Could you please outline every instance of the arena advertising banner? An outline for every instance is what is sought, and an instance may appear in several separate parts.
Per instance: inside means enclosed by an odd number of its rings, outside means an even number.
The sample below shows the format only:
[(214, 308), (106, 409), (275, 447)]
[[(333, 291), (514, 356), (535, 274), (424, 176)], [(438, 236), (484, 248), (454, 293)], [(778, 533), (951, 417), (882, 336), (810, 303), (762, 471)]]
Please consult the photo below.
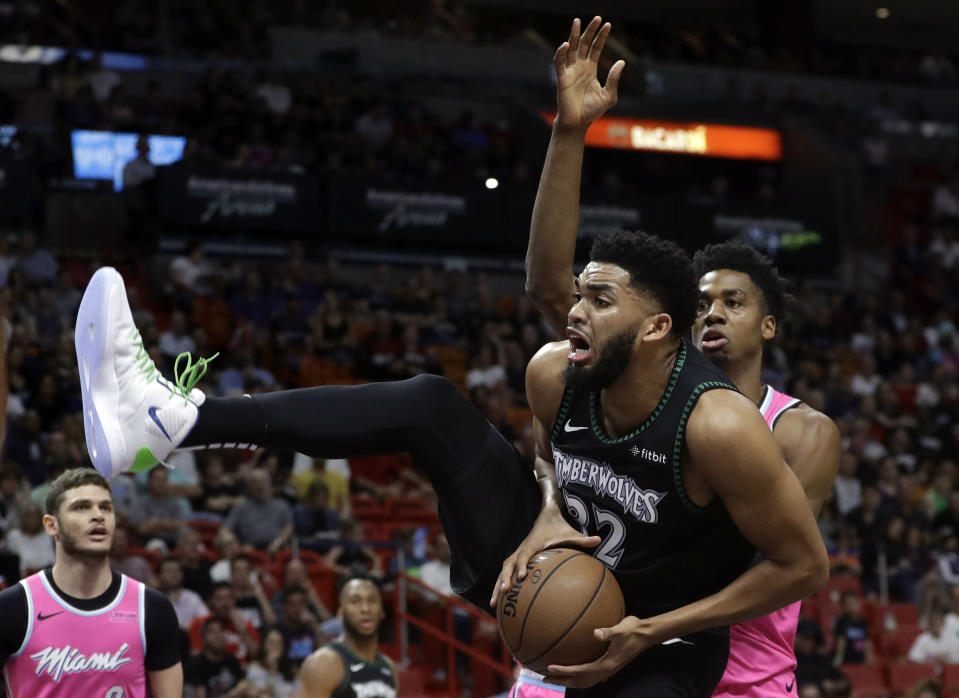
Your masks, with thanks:
[(403, 245), (421, 243), (459, 247), (488, 248), (499, 247), (505, 239), (506, 214), (502, 195), (473, 183), (445, 181), (410, 183), (366, 178), (337, 176), (328, 178), (329, 228), (335, 236)]
[(319, 184), (315, 176), (268, 172), (247, 172), (227, 170), (199, 169), (175, 165), (167, 168), (158, 168), (156, 193), (159, 215), (168, 223), (229, 229), (243, 229), (279, 232), (318, 232), (321, 227), (321, 209)]
[[(602, 117), (593, 123), (586, 135), (586, 146), (661, 152), (687, 155), (754, 160), (779, 161), (783, 156), (781, 132), (773, 129), (689, 122), (679, 122), (628, 118)], [(548, 124), (552, 124), (556, 112), (544, 112), (540, 115)]]

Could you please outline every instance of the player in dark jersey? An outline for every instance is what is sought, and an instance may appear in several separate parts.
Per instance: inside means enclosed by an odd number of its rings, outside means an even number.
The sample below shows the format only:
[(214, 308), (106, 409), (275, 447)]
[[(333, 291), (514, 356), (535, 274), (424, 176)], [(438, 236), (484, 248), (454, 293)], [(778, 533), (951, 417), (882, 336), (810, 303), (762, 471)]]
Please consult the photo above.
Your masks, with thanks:
[(56, 564), (0, 592), (0, 665), (3, 669), (7, 692), (11, 698), (101, 696), (136, 698), (181, 698), (183, 683), (178, 644), (178, 623), (172, 604), (163, 594), (110, 569), (109, 556), (116, 522), (108, 483), (93, 469), (80, 468), (67, 471), (51, 483), (47, 496), (44, 526), (56, 543)]
[(355, 576), (346, 578), (339, 591), (339, 609), (337, 613), (343, 624), (343, 632), (341, 636), (312, 653), (305, 661), (300, 671), (300, 682), (295, 698), (393, 698), (397, 695), (398, 681), (396, 667), (389, 658), (377, 651), (380, 626), (385, 616), (380, 591), (375, 582), (367, 578)]
[[(834, 423), (824, 415), (762, 383), (763, 346), (776, 337), (777, 321), (783, 320), (786, 303), (784, 284), (770, 261), (751, 248), (738, 242), (712, 245), (697, 253), (694, 262), (700, 287), (699, 311), (693, 331), (694, 342), (764, 414), (784, 457), (801, 481), (813, 510), (817, 513), (835, 478), (839, 454), (839, 433)], [(565, 273), (572, 265), (578, 228), (579, 181), (584, 149), (583, 137), (590, 124), (616, 102), (618, 80), (625, 64), (619, 62), (611, 68), (605, 88), (596, 79), (597, 62), (611, 27), (596, 17), (580, 38), (578, 21), (574, 21), (570, 37), (556, 53), (558, 112), (534, 211), (527, 265), (529, 295), (559, 335), (565, 332), (570, 303), (570, 277)], [(799, 604), (733, 628), (733, 653), (721, 686), (723, 694), (753, 696), (781, 693), (794, 683), (792, 649)]]

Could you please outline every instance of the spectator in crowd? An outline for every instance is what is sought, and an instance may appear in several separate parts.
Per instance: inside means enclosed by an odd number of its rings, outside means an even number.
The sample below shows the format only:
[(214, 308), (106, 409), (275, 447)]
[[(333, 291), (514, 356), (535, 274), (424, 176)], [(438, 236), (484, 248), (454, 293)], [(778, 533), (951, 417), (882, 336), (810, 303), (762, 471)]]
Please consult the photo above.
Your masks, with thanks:
[[(308, 567), (301, 558), (293, 557), (286, 563), (283, 576), (283, 588), (276, 591), (271, 601), (276, 616), (281, 622), (285, 620), (283, 602), (283, 591), (288, 588), (295, 587), (305, 590), (309, 610), (321, 623), (330, 619), (334, 616), (321, 599), (309, 575)], [(328, 633), (332, 636), (338, 633)]]
[(18, 466), (7, 462), (0, 469), (0, 531), (9, 531), (19, 526), (19, 512), (22, 501), (26, 498), (21, 471)]
[(265, 631), (260, 654), (249, 663), (246, 673), (246, 678), (257, 696), (264, 695), (274, 698), (291, 698), (295, 693), (297, 684), (296, 679), (296, 666), (290, 659), (290, 649), (286, 638), (279, 628), (274, 627)]
[(288, 650), (287, 659), (297, 667), (318, 647), (330, 639), (323, 634), (318, 619), (310, 609), (307, 592), (301, 586), (287, 586), (282, 591), (282, 619), (276, 626), (284, 636)]
[(210, 618), (215, 618), (221, 623), (225, 637), (225, 651), (245, 664), (250, 656), (255, 656), (259, 648), (260, 637), (256, 628), (239, 614), (235, 604), (235, 598), (232, 586), (229, 582), (216, 582), (207, 603), (211, 612), (209, 616), (194, 619), (189, 628), (190, 643), (192, 651), (201, 651), (203, 646), (204, 632), (204, 624)]
[(908, 653), (908, 660), (919, 663), (934, 663), (932, 662), (955, 664), (959, 663), (959, 637), (952, 633), (947, 632), (944, 623), (944, 614), (938, 610), (933, 610), (929, 615), (926, 629), (914, 641)]
[(497, 347), (490, 341), (484, 341), (480, 346), (478, 352), (472, 362), (472, 366), (466, 375), (466, 386), (471, 391), (477, 388), (493, 389), (500, 384), (506, 382), (506, 371), (501, 362), (496, 359)]
[(52, 538), (44, 530), (42, 524), (42, 511), (40, 506), (32, 500), (24, 500), (19, 512), (19, 528), (15, 528), (7, 532), (6, 546), (9, 551), (19, 556), (21, 576), (25, 577), (53, 564), (55, 560)]
[(273, 495), (273, 489), (268, 472), (261, 468), (256, 468), (248, 474), (248, 486), (249, 498), (236, 504), (231, 510), (224, 525), (234, 531), (240, 542), (272, 553), (286, 546), (293, 531), (293, 523), (292, 510), (286, 501)]
[(156, 175), (156, 169), (149, 157), (151, 149), (148, 136), (142, 133), (137, 140), (136, 149), (137, 156), (124, 165), (122, 172), (122, 182), (124, 190), (135, 190), (152, 181)]
[(147, 539), (156, 538), (164, 542), (168, 550), (175, 547), (177, 533), (186, 526), (191, 514), (189, 503), (184, 498), (171, 495), (168, 482), (169, 475), (166, 467), (154, 467), (148, 473), (146, 490), (147, 496), (142, 503), (142, 509), (134, 514), (133, 519), (139, 535)]
[(158, 579), (158, 589), (167, 595), (174, 607), (181, 628), (188, 630), (194, 619), (208, 616), (210, 612), (200, 596), (195, 592), (183, 587), (183, 571), (180, 561), (173, 557), (165, 557), (159, 564), (157, 579)]
[(237, 611), (242, 617), (259, 630), (266, 625), (273, 625), (276, 621), (273, 610), (268, 601), (261, 581), (259, 571), (254, 568), (251, 558), (242, 552), (231, 559), (231, 579)]
[(182, 528), (178, 534), (175, 554), (181, 565), (183, 576), (183, 587), (195, 592), (202, 598), (207, 598), (212, 590), (212, 581), (210, 573), (213, 563), (203, 555), (203, 546), (199, 532), (190, 525)]
[(233, 691), (245, 676), (245, 672), (237, 658), (230, 652), (227, 637), (227, 628), (223, 620), (215, 616), (204, 618), (201, 625), (202, 643), (199, 653), (193, 656), (186, 665), (184, 673), (184, 683), (195, 691), (197, 698), (225, 698), (236, 695)]
[(330, 547), (330, 541), (340, 536), (340, 521), (338, 513), (329, 506), (329, 488), (325, 481), (314, 481), (309, 486), (305, 502), (297, 504), (294, 508), (294, 529), (301, 545), (308, 545), (310, 548), (323, 551)]
[(862, 505), (862, 485), (857, 476), (858, 461), (854, 453), (847, 451), (842, 454), (838, 473), (834, 484), (836, 499), (836, 505), (841, 516), (845, 516)]
[(157, 582), (152, 568), (148, 560), (139, 554), (129, 553), (133, 532), (129, 526), (119, 523), (116, 527), (110, 554), (110, 565), (112, 569), (151, 586), (157, 586)]
[(213, 273), (205, 259), (205, 250), (201, 241), (196, 240), (188, 243), (182, 254), (174, 257), (169, 267), (170, 279), (175, 301), (185, 308), (192, 308), (194, 298), (209, 293), (208, 281)]
[(193, 338), (188, 331), (186, 316), (179, 310), (171, 313), (167, 329), (159, 336), (159, 350), (166, 361), (166, 365), (172, 368), (175, 360), (180, 354), (185, 352), (196, 353), (196, 345)]
[(837, 664), (860, 664), (872, 662), (872, 647), (866, 620), (862, 614), (860, 597), (855, 591), (846, 591), (841, 594), (840, 609), (841, 613), (836, 620), (834, 631), (835, 643), (834, 655)]
[[(333, 509), (341, 519), (349, 515), (350, 509), (350, 479), (353, 474), (348, 461), (344, 459), (333, 459), (311, 458), (302, 454), (297, 454), (295, 458), (294, 473), (291, 478), (293, 484), (295, 488), (297, 498), (309, 504), (309, 488), (315, 482), (323, 482), (327, 487), (328, 498), (327, 505)], [(309, 461), (308, 468), (302, 465), (305, 460)]]
[(202, 491), (201, 495), (192, 502), (194, 511), (210, 515), (218, 520), (225, 518), (233, 506), (243, 499), (240, 490), (236, 483), (233, 475), (227, 472), (224, 466), (223, 458), (218, 453), (207, 454), (202, 470), (203, 474)]
[(211, 566), (210, 577), (213, 582), (228, 582), (232, 579), (231, 561), (237, 554), (241, 553), (242, 549), (234, 533), (227, 527), (221, 526), (213, 537), (213, 545), (217, 555), (217, 561)]
[[(795, 672), (798, 696), (817, 695), (823, 698), (848, 695), (850, 687), (849, 679), (838, 669), (825, 651), (822, 633), (818, 625), (810, 619), (799, 619), (795, 642), (795, 653), (797, 664)], [(812, 686), (818, 693), (807, 693)]]
[(353, 574), (364, 574), (378, 578), (383, 576), (382, 561), (372, 548), (365, 544), (365, 537), (362, 523), (353, 519), (342, 520), (341, 531), (341, 540), (328, 551), (324, 558), (325, 563), (342, 575)]
[(55, 281), (59, 266), (52, 254), (44, 248), (38, 246), (36, 235), (32, 232), (27, 231), (21, 236), (17, 268), (21, 271), (28, 282), (39, 284), (51, 284)]

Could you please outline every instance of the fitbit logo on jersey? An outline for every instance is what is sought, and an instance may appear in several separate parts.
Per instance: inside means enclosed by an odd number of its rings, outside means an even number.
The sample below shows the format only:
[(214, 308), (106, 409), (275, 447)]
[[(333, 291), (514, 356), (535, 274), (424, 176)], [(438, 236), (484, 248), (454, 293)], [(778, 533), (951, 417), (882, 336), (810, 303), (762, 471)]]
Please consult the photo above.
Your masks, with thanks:
[[(568, 455), (554, 446), (553, 452), (557, 482), (561, 489), (567, 485), (574, 483), (592, 488), (596, 494), (612, 499), (620, 504), (625, 513), (644, 523), (656, 523), (658, 519), (657, 505), (668, 493), (642, 489), (629, 477), (615, 473), (607, 463), (599, 463), (585, 458)], [(661, 455), (643, 449), (652, 455)]]
[(123, 665), (129, 663), (133, 659), (123, 656), (130, 647), (125, 641), (115, 653), (103, 652), (92, 653), (88, 656), (80, 653), (78, 649), (68, 645), (62, 648), (47, 647), (39, 652), (33, 654), (29, 657), (37, 662), (36, 676), (40, 676), (45, 669), (55, 682), (59, 682), (61, 675), (91, 671), (105, 672), (114, 671)]

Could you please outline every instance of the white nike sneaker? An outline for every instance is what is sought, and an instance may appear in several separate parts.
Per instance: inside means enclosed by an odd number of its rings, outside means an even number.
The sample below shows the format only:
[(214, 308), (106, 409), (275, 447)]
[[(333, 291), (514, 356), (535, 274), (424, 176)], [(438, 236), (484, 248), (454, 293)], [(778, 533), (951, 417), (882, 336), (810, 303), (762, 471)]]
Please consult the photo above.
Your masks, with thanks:
[(123, 472), (143, 470), (163, 461), (182, 441), (196, 423), (199, 407), (205, 399), (204, 393), (194, 387), (206, 370), (207, 359), (200, 359), (194, 365), (189, 354), (185, 355), (187, 367), (179, 372), (180, 355), (177, 360), (175, 384), (163, 378), (148, 354), (133, 320), (122, 277), (113, 267), (102, 267), (91, 278), (79, 307), (75, 331), (75, 341), (81, 385), (86, 441), (91, 460), (98, 471), (109, 479)]

